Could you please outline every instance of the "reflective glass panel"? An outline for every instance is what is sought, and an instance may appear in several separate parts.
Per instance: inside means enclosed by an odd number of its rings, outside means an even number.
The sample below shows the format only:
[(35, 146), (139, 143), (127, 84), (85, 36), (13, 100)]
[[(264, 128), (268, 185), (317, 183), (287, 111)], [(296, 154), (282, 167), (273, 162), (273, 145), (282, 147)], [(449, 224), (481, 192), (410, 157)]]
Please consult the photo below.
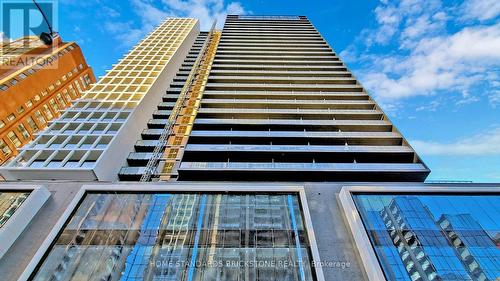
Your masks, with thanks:
[(4, 225), (20, 206), (29, 195), (29, 192), (19, 192), (11, 191), (13, 192), (6, 191), (8, 192), (0, 192), (0, 228), (4, 226)]
[(298, 196), (290, 194), (207, 194), (185, 193), (181, 194), (153, 193), (87, 193), (34, 274), (34, 280), (119, 280), (124, 281), (153, 280), (303, 280), (313, 280), (307, 234), (304, 227)]
[(500, 280), (500, 194), (480, 195), (430, 194), (423, 195), (398, 194), (354, 194), (354, 199), (378, 259), (388, 280), (422, 281), (431, 280), (492, 280)]

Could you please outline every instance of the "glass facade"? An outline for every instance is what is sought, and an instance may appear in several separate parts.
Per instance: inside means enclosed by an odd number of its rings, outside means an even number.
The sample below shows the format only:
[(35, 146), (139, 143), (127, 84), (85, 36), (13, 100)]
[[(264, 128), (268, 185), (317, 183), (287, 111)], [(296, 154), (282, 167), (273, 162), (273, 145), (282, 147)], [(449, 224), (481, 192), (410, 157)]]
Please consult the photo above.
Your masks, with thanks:
[(500, 280), (500, 220), (500, 194), (480, 195), (435, 194), (430, 195), (402, 194), (358, 194), (353, 197), (370, 240), (387, 279), (400, 281), (463, 280), (485, 281)]
[(115, 280), (126, 281), (151, 280), (315, 280), (311, 267), (311, 255), (298, 196), (294, 194), (252, 194), (230, 193), (218, 194), (180, 193), (87, 193), (60, 233), (32, 276), (33, 280)]
[(0, 228), (4, 226), (4, 225), (10, 218), (25, 200), (29, 196), (30, 192), (24, 192), (9, 191), (5, 192), (0, 192)]

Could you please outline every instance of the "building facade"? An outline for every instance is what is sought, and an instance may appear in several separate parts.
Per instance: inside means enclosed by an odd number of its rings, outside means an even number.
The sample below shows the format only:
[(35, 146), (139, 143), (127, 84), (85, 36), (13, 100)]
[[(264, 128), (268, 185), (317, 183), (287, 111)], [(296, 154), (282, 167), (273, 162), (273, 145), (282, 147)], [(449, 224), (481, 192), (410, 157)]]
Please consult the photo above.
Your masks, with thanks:
[(17, 155), (20, 148), (34, 139), (38, 133), (46, 127), (49, 122), (59, 117), (62, 111), (72, 105), (73, 101), (81, 97), (82, 93), (90, 88), (90, 86), (95, 80), (92, 70), (87, 64), (80, 48), (75, 42), (62, 42), (61, 37), (57, 36), (51, 46), (44, 45), (38, 37), (27, 37), (3, 43), (0, 52), (0, 163), (3, 163)]
[(294, 280), (367, 280), (372, 281), (499, 280), (500, 272), (498, 238), (500, 234), (500, 184), (429, 184), (423, 182), (430, 171), (309, 20), (303, 16), (245, 16), (229, 15), (222, 30), (201, 31), (196, 19), (168, 19), (139, 43), (71, 107), (55, 120), (9, 164), (0, 168), (0, 172), (8, 181), (0, 185), (0, 205), (3, 211), (0, 237), (14, 237), (0, 252), (0, 271), (7, 280)]
[[(216, 52), (200, 98), (195, 99), (195, 107), (184, 103), (181, 110), (193, 109), (195, 117), (184, 125), (179, 122), (174, 123), (173, 130), (183, 129), (181, 146), (171, 144), (177, 136), (172, 136), (165, 145), (164, 162), (155, 173), (167, 180), (293, 180), (301, 181), (337, 180), (401, 180), (418, 181), (423, 180), (429, 171), (405, 140), (306, 17), (248, 17), (228, 16), (216, 47)], [(122, 180), (139, 180), (161, 136), (161, 131), (171, 111), (161, 103), (127, 160), (126, 165), (119, 174)], [(184, 66), (170, 85), (163, 102), (176, 98), (181, 94), (185, 79), (199, 51), (200, 43), (193, 46)]]

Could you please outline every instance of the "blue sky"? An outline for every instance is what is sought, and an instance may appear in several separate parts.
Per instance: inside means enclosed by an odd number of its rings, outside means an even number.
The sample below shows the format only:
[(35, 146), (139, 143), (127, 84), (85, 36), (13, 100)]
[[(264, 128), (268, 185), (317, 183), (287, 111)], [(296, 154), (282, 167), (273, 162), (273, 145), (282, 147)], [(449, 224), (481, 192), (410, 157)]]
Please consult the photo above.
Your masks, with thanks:
[(458, 1), (442, 0), (360, 1), (311, 0), (307, 1), (279, 0), (228, 1), (220, 0), (125, 0), (118, 1), (102, 0), (59, 0), (58, 30), (66, 41), (74, 40), (80, 44), (89, 63), (98, 77), (122, 56), (130, 47), (167, 16), (187, 16), (199, 18), (204, 28), (208, 28), (215, 17), (222, 25), (225, 14), (294, 14), (307, 16), (377, 101), (431, 169), (430, 180), (472, 180), (476, 182), (500, 182), (500, 0), (472, 0)]

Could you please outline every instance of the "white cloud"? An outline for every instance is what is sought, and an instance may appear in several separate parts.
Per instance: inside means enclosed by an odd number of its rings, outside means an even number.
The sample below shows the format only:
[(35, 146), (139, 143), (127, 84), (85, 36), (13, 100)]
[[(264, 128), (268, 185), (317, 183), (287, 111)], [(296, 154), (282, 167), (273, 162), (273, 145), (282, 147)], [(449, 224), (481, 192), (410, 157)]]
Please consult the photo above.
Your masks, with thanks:
[(476, 96), (471, 95), (468, 91), (464, 91), (462, 94), (462, 98), (456, 102), (457, 107), (458, 106), (462, 106), (473, 103), (478, 102), (480, 99)]
[(240, 2), (231, 2), (227, 3), (223, 0), (163, 0), (159, 2), (154, 2), (146, 0), (130, 0), (130, 4), (134, 8), (133, 10), (139, 17), (140, 22), (136, 23), (132, 21), (120, 21), (115, 18), (120, 14), (114, 9), (109, 11), (109, 18), (104, 25), (105, 30), (112, 33), (122, 46), (128, 47), (134, 44), (168, 17), (188, 17), (200, 19), (201, 30), (208, 30), (211, 26), (214, 20), (216, 19), (219, 27), (221, 27), (227, 14), (246, 14), (245, 10)]
[(366, 29), (362, 31), (360, 37), (365, 38), (365, 43), (369, 46), (376, 44), (380, 44), (384, 45), (388, 43), (402, 32), (402, 37), (415, 37), (424, 33), (430, 32), (439, 26), (438, 21), (444, 21), (447, 15), (438, 11), (441, 5), (439, 0), (428, 0), (424, 1), (416, 0), (401, 0), (399, 1), (381, 1), (381, 4), (375, 8), (374, 12), (378, 27), (375, 29)]
[[(355, 42), (339, 54), (346, 60), (359, 62), (361, 66), (359, 78), (363, 83), (380, 101), (393, 102), (399, 99), (417, 96), (428, 96), (446, 93), (448, 98), (452, 98), (458, 106), (478, 101), (480, 96), (488, 96), (484, 92), (494, 92), (500, 89), (499, 81), (500, 53), (500, 25), (498, 21), (487, 24), (464, 25), (462, 18), (465, 17), (462, 10), (455, 7), (446, 7), (438, 0), (423, 1), (413, 0), (388, 1), (381, 2), (374, 12), (377, 23), (376, 28), (363, 30)], [(476, 7), (477, 12), (488, 0), (469, 0), (460, 6)], [(485, 11), (481, 14), (488, 19), (498, 16), (498, 12)], [(491, 6), (491, 10), (495, 11), (500, 2), (496, 0)], [(496, 96), (489, 94), (489, 101), (496, 101)], [(446, 27), (452, 25), (454, 32), (448, 32)], [(482, 92), (477, 92), (480, 87)]]
[(425, 35), (434, 34), (443, 30), (444, 30), (446, 22), (447, 16), (444, 12), (437, 12), (435, 13), (431, 12), (420, 15), (414, 18), (408, 18), (406, 22), (406, 26), (401, 33), (400, 43), (403, 48), (411, 48), (416, 39), (420, 38)]
[(488, 73), (488, 69), (500, 66), (500, 23), (492, 26), (482, 26), (471, 28), (466, 28), (454, 34), (421, 39), (415, 46), (408, 56), (392, 60), (385, 60), (387, 63), (381, 71), (380, 67), (364, 74), (363, 79), (365, 85), (379, 97), (392, 99), (412, 96), (433, 94), (440, 90), (454, 90), (461, 91), (469, 89), (477, 82), (494, 82), (499, 78), (497, 73)]
[(499, 90), (492, 92), (488, 97), (489, 103), (491, 104), (491, 106), (496, 107), (499, 105), (500, 105), (500, 90)]
[(107, 16), (107, 17), (112, 18), (116, 18), (120, 16), (121, 15), (116, 9), (106, 6), (102, 6), (100, 12)]
[(437, 110), (441, 103), (435, 100), (433, 102), (432, 100), (429, 104), (420, 106), (415, 109), (415, 111), (431, 111), (433, 112)]
[(485, 156), (500, 155), (500, 128), (496, 128), (486, 133), (474, 135), (454, 142), (444, 143), (429, 141), (414, 140), (410, 142), (417, 152), (423, 155), (465, 155), (478, 156), (483, 155)]
[(401, 15), (396, 7), (392, 6), (387, 7), (383, 8), (379, 6), (375, 9), (375, 13), (377, 21), (380, 25), (378, 31), (371, 36), (367, 36), (367, 41), (369, 45), (372, 41), (383, 44), (388, 42), (397, 31), (401, 20)]
[(154, 27), (158, 25), (166, 19), (170, 14), (166, 11), (162, 9), (164, 7), (157, 7), (152, 4), (146, 0), (130, 0), (135, 12), (139, 15), (141, 22), (141, 29), (145, 31), (145, 33), (151, 31)]
[(182, 17), (191, 17), (199, 19), (201, 24), (202, 29), (207, 30), (210, 28), (214, 20), (217, 20), (218, 26), (221, 27), (227, 14), (246, 14), (245, 10), (240, 2), (233, 2), (225, 3), (224, 0), (162, 0), (165, 5), (165, 8), (171, 16)]
[(464, 2), (462, 6), (462, 10), (463, 16), (467, 19), (477, 19), (481, 21), (489, 20), (494, 18), (500, 15), (500, 1), (496, 0), (469, 0)]
[(133, 22), (108, 21), (104, 23), (104, 27), (106, 31), (113, 35), (115, 39), (119, 42), (119, 46), (124, 47), (128, 47), (133, 45), (139, 41), (144, 36), (146, 32), (142, 29), (134, 28)]

